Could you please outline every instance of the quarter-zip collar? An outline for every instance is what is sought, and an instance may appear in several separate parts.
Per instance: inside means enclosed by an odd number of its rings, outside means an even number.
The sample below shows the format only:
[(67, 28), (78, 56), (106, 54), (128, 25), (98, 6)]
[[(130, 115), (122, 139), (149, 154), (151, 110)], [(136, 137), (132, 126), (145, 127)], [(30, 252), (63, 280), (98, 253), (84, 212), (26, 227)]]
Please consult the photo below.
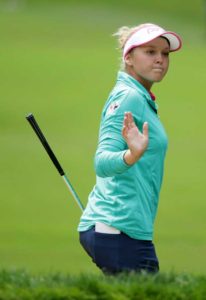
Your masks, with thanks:
[(117, 83), (124, 82), (124, 84), (125, 84), (138, 90), (144, 97), (155, 112), (157, 113), (158, 109), (158, 107), (156, 103), (152, 98), (152, 94), (149, 93), (142, 84), (133, 77), (127, 73), (123, 71), (119, 71), (118, 74), (117, 79)]

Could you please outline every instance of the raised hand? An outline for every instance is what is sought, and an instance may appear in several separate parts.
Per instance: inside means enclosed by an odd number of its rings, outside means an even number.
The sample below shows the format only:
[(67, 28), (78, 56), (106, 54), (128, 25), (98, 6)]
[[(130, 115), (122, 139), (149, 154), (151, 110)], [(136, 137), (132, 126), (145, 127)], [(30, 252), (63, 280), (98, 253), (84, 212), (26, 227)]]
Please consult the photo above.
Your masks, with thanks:
[(135, 123), (131, 112), (126, 112), (124, 118), (122, 131), (122, 135), (124, 138), (127, 144), (129, 149), (125, 152), (124, 158), (125, 162), (130, 165), (136, 162), (143, 154), (147, 148), (149, 139), (148, 136), (148, 124), (146, 121), (143, 125), (143, 133), (140, 132)]

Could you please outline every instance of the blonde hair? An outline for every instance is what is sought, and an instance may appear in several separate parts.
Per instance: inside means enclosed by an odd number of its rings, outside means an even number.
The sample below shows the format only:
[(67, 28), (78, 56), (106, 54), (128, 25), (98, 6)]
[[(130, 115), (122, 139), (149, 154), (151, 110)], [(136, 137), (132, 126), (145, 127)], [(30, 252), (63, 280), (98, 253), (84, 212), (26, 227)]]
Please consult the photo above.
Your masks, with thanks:
[(117, 37), (118, 44), (118, 48), (122, 50), (123, 50), (124, 47), (126, 42), (131, 35), (136, 31), (138, 27), (131, 27), (123, 26), (121, 27), (112, 35)]
[[(147, 24), (141, 24), (137, 26), (133, 27), (123, 26), (118, 29), (117, 32), (114, 33), (113, 36), (117, 37), (118, 45), (118, 49), (122, 52), (127, 41), (131, 35), (142, 27), (145, 27), (145, 25), (152, 25), (149, 23), (145, 23)], [(125, 63), (126, 62), (122, 61), (122, 56), (121, 59), (121, 63), (120, 67), (123, 71), (125, 68)]]

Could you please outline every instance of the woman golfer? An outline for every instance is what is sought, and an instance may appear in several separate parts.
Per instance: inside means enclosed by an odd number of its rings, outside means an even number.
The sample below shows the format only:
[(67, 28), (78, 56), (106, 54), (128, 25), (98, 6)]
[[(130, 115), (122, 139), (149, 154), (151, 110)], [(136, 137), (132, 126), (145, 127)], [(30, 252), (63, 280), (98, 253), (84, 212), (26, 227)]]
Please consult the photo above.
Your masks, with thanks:
[(156, 272), (160, 269), (153, 242), (153, 227), (158, 205), (159, 196), (163, 175), (164, 162), (167, 146), (167, 137), (163, 126), (158, 116), (158, 111), (154, 96), (151, 92), (152, 84), (162, 80), (167, 72), (169, 64), (169, 53), (181, 49), (181, 39), (176, 33), (168, 31), (154, 24), (142, 24), (134, 28), (121, 27), (116, 34), (122, 51), (123, 68), (118, 74), (116, 83), (108, 98), (103, 110), (101, 120), (98, 145), (95, 157), (96, 183), (89, 196), (89, 200), (86, 208), (82, 215), (78, 229), (80, 233), (80, 242), (95, 264), (104, 272), (114, 274), (124, 271), (139, 271)]

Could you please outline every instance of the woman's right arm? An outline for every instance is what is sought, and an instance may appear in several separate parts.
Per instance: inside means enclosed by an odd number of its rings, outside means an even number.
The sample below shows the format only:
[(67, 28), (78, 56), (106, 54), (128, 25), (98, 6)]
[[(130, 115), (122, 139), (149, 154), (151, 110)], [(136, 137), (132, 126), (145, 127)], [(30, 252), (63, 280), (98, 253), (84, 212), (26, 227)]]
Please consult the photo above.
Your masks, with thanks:
[(129, 165), (131, 165), (138, 161), (146, 150), (148, 145), (149, 138), (148, 137), (148, 124), (146, 121), (143, 125), (143, 132), (141, 133), (135, 123), (131, 112), (126, 112), (124, 118), (123, 126), (122, 130), (122, 134), (127, 144), (128, 148), (129, 149), (125, 152), (124, 157), (125, 162)]
[[(104, 119), (100, 131), (99, 143), (95, 157), (95, 168), (97, 176), (102, 177), (111, 177), (122, 173), (128, 170), (134, 163), (138, 161), (146, 149), (148, 142), (148, 128), (146, 123), (143, 127), (143, 132), (142, 134), (135, 124), (142, 128), (141, 119), (142, 106), (138, 102), (137, 97), (132, 97), (129, 95), (128, 99), (119, 105), (118, 109)], [(125, 112), (129, 110), (132, 111), (132, 114)], [(134, 114), (135, 122), (132, 116)], [(136, 109), (138, 104), (138, 110)]]

